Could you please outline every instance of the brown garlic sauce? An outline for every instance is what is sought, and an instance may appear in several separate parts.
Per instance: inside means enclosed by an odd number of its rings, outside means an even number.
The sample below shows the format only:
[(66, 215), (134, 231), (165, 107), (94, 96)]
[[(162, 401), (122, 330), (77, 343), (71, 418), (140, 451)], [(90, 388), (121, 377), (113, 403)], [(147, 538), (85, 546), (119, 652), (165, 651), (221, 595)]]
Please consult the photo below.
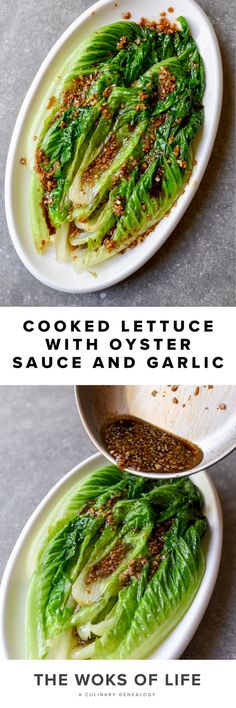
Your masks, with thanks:
[(141, 419), (131, 416), (126, 415), (115, 418), (104, 425), (103, 426), (101, 432), (102, 439), (106, 449), (115, 460), (118, 467), (141, 472), (176, 473), (194, 468), (203, 460), (203, 452), (198, 446), (191, 442), (159, 427)]

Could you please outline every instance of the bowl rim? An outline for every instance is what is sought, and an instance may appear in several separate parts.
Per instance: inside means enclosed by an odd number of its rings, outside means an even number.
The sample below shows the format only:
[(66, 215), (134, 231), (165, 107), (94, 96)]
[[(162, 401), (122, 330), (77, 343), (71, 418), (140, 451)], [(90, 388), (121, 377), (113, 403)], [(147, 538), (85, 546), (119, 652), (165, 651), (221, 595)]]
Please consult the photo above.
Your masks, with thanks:
[[(217, 464), (230, 455), (236, 448), (236, 439), (230, 446), (227, 451), (224, 452), (219, 456), (208, 462), (204, 461), (204, 456), (200, 464), (191, 469), (181, 472), (165, 472), (164, 475), (159, 472), (147, 472), (137, 471), (127, 467), (124, 470), (136, 476), (140, 476), (148, 478), (159, 479), (175, 479), (193, 475), (206, 470)], [(79, 390), (83, 385), (79, 384), (74, 385), (74, 391), (77, 410), (86, 432), (94, 445), (105, 458), (112, 464), (117, 464), (115, 460), (105, 448), (99, 442), (92, 432), (88, 424), (82, 408)]]

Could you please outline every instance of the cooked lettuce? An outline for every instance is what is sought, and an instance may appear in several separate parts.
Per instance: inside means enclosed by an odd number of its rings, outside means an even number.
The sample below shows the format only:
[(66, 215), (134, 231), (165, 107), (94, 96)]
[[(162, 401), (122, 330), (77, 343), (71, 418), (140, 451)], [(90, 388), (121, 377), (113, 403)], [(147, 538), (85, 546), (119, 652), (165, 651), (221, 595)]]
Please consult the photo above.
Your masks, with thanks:
[(141, 241), (169, 211), (184, 189), (193, 167), (192, 143), (203, 122), (203, 98), (205, 83), (203, 62), (185, 19), (180, 16), (169, 34), (169, 27), (139, 25), (133, 22), (118, 22), (101, 28), (87, 38), (74, 53), (63, 69), (50, 112), (43, 121), (33, 151), (35, 156), (30, 160), (33, 172), (30, 196), (30, 211), (33, 239), (38, 252), (43, 253), (51, 241), (55, 241), (58, 262), (71, 261), (78, 272), (88, 270)]
[(145, 658), (160, 644), (187, 611), (199, 587), (205, 569), (205, 560), (200, 541), (207, 528), (207, 521), (203, 514), (203, 501), (201, 493), (189, 478), (155, 481), (125, 473), (114, 466), (108, 466), (87, 477), (60, 505), (52, 523), (48, 520), (47, 531), (39, 549), (28, 592), (26, 618), (26, 649), (28, 658), (122, 659)]

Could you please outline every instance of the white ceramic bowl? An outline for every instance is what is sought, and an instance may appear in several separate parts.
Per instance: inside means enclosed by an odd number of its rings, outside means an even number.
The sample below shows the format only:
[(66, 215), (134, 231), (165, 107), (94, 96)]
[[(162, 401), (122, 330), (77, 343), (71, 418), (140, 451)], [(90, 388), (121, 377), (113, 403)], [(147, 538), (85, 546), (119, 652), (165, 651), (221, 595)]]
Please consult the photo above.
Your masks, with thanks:
[[(106, 456), (110, 463), (115, 463), (114, 457), (106, 450), (102, 436), (102, 428), (108, 421), (120, 416), (130, 415), (139, 418), (192, 442), (199, 446), (203, 453), (203, 458), (199, 464), (191, 470), (173, 473), (164, 472), (164, 478), (178, 478), (195, 474), (215, 464), (235, 449), (236, 445), (236, 386), (214, 386), (210, 388), (206, 386), (200, 386), (196, 395), (196, 385), (179, 385), (175, 395), (170, 386), (163, 385), (151, 386), (138, 385), (92, 386), (81, 385), (75, 387), (75, 395), (78, 411), (86, 431), (95, 446)], [(153, 472), (138, 472), (127, 467), (127, 470), (136, 475), (151, 477), (155, 479), (163, 477), (163, 473)], [(173, 395), (177, 396), (178, 405), (173, 404)], [(154, 387), (156, 395), (152, 395)], [(219, 408), (223, 403), (224, 409)]]
[(222, 100), (222, 67), (219, 47), (212, 25), (204, 12), (194, 0), (174, 0), (174, 13), (168, 16), (173, 19), (181, 15), (186, 17), (205, 64), (206, 78), (206, 87), (204, 99), (205, 119), (203, 128), (195, 146), (195, 155), (197, 162), (184, 192), (179, 198), (177, 204), (166, 217), (162, 219), (153, 232), (140, 244), (113, 258), (96, 268), (97, 277), (89, 273), (77, 274), (71, 264), (57, 264), (54, 249), (50, 249), (42, 256), (38, 255), (33, 244), (29, 219), (28, 198), (30, 175), (29, 168), (20, 164), (20, 158), (26, 156), (29, 137), (39, 108), (44, 101), (46, 108), (50, 94), (50, 86), (69, 55), (88, 34), (106, 24), (120, 20), (123, 11), (132, 10), (132, 21), (138, 21), (142, 15), (150, 19), (157, 19), (161, 11), (167, 10), (168, 3), (163, 0), (146, 0), (145, 5), (142, 0), (137, 0), (133, 3), (121, 0), (116, 4), (110, 0), (101, 0), (80, 16), (62, 35), (47, 56), (36, 75), (22, 105), (14, 130), (9, 150), (6, 170), (5, 193), (6, 212), (9, 231), (16, 250), (23, 263), (33, 275), (46, 285), (65, 292), (83, 293), (95, 291), (106, 288), (124, 279), (143, 265), (163, 244), (177, 225), (191, 201), (199, 185), (207, 165), (214, 142), (219, 120)]
[[(66, 494), (73, 495), (74, 488), (81, 478), (108, 464), (106, 458), (99, 454), (95, 454), (65, 475), (53, 488), (36, 509), (25, 526), (12, 552), (3, 577), (0, 593), (0, 659), (25, 659), (24, 635), (25, 611), (26, 598), (29, 585), (29, 566), (32, 570), (32, 558), (35, 562), (40, 541), (44, 535), (48, 525), (48, 517), (52, 523), (51, 515), (58, 513), (58, 506)], [(194, 634), (203, 616), (213, 591), (219, 568), (222, 545), (222, 517), (220, 503), (213, 483), (204, 471), (195, 476), (194, 482), (202, 491), (205, 502), (205, 513), (209, 522), (209, 530), (204, 538), (204, 551), (206, 555), (206, 568), (204, 576), (194, 601), (182, 620), (155, 652), (151, 655), (150, 659), (176, 659), (180, 657)]]

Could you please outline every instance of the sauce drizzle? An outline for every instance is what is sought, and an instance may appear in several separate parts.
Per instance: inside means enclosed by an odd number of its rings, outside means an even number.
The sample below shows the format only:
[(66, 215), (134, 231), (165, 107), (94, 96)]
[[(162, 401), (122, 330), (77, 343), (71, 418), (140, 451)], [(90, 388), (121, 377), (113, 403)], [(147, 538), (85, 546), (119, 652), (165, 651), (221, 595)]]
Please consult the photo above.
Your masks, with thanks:
[(122, 416), (116, 418), (104, 425), (101, 431), (103, 442), (107, 450), (114, 458), (119, 468), (123, 468), (143, 472), (176, 473), (194, 468), (200, 463), (203, 458), (203, 452), (197, 445), (148, 422), (132, 416)]

